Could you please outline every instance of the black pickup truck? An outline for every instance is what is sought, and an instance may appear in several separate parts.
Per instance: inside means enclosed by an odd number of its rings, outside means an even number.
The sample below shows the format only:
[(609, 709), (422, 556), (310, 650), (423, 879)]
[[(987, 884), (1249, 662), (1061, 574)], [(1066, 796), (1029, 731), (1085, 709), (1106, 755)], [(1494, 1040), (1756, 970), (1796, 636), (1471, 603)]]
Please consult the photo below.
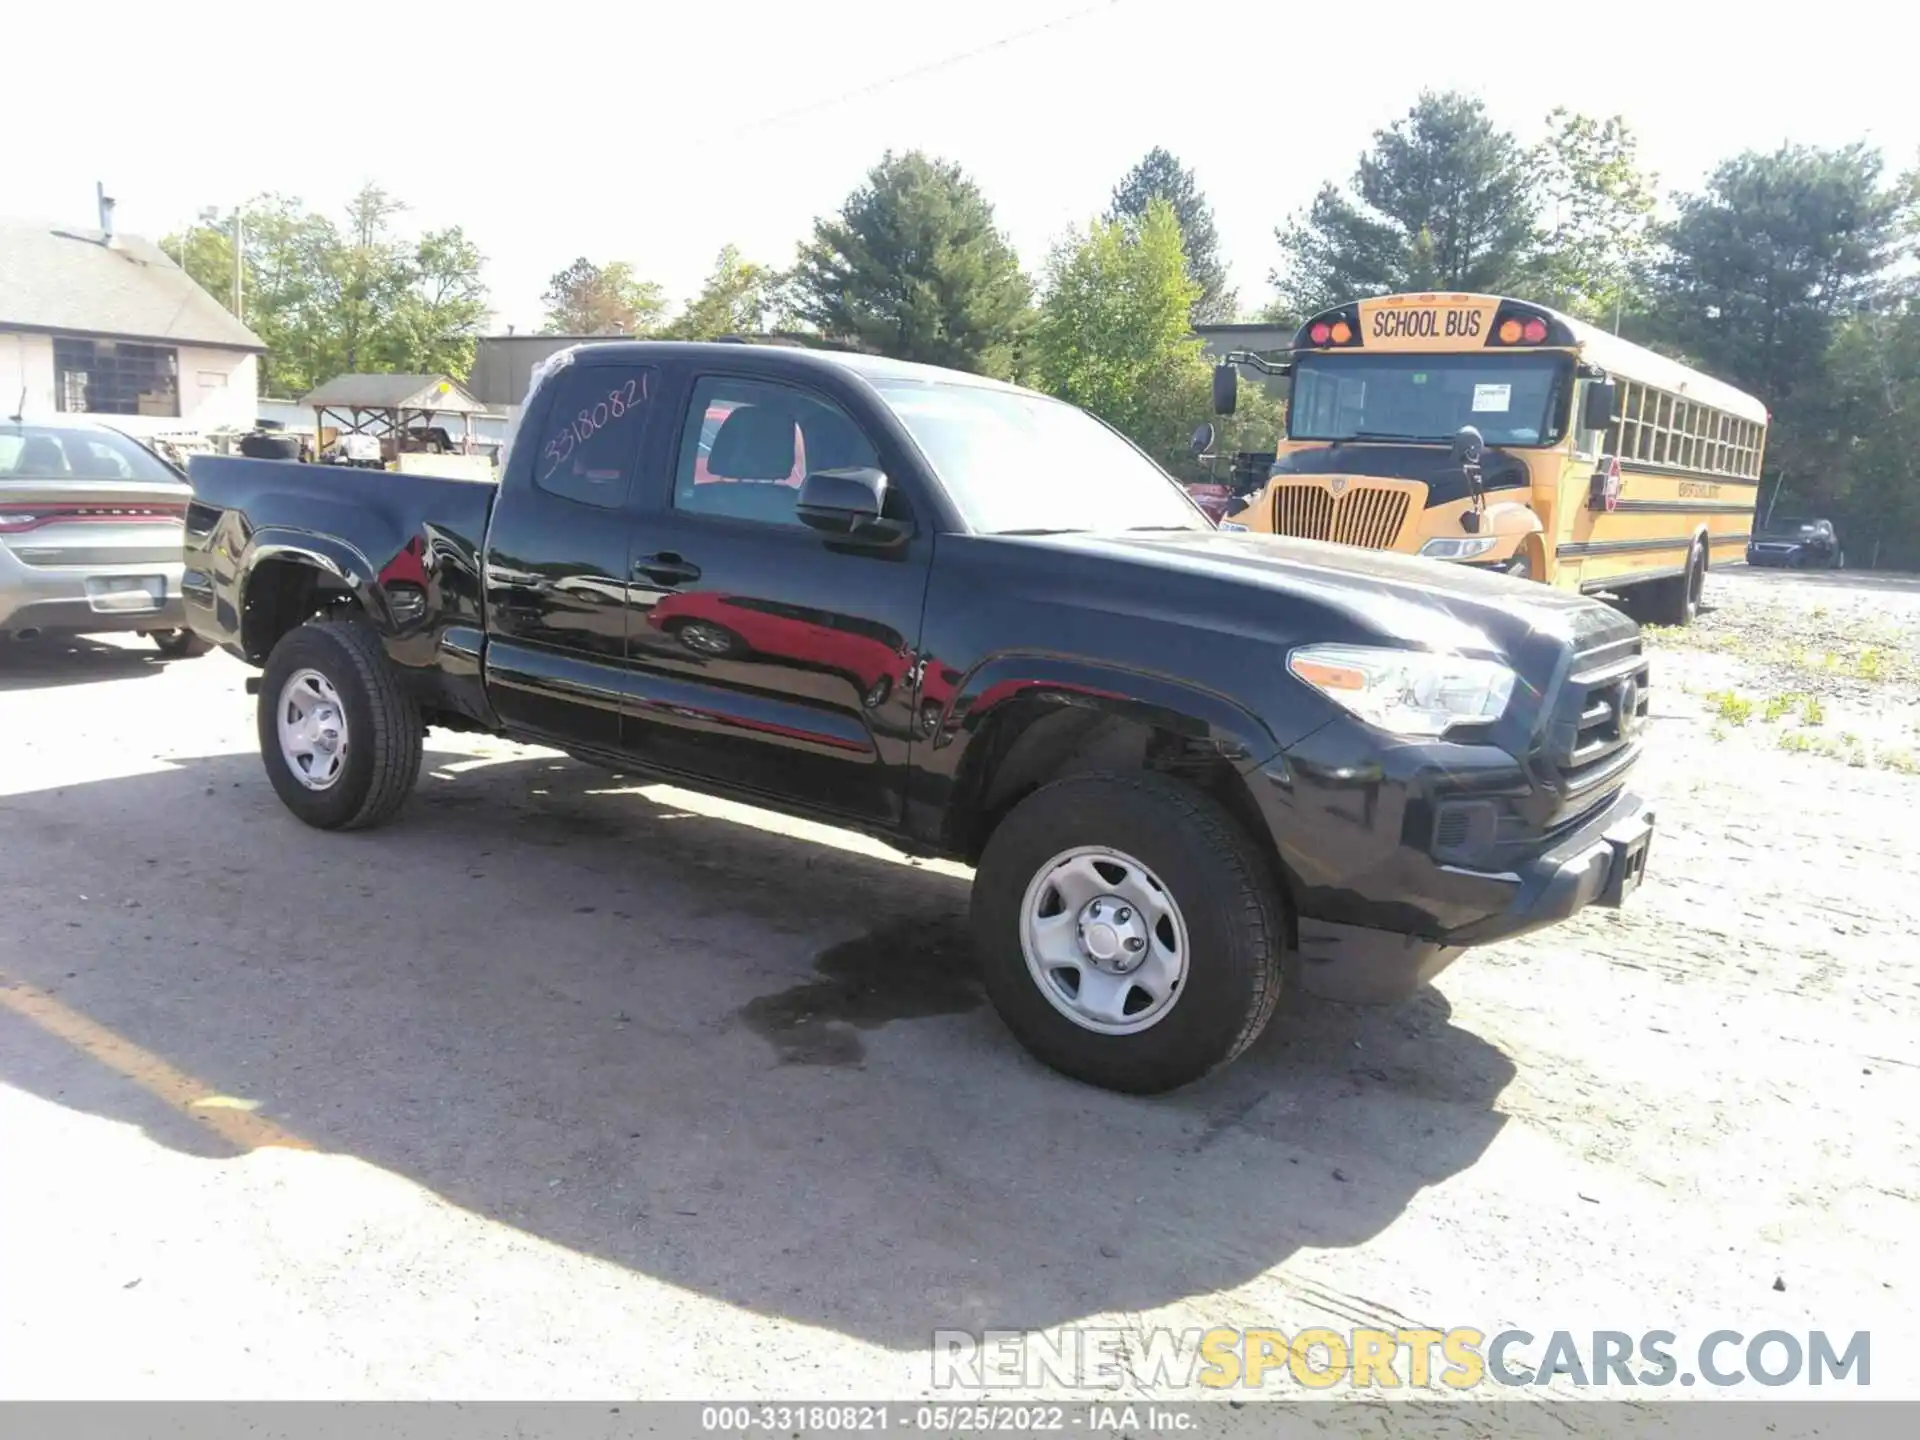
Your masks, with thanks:
[(255, 665), (262, 760), (287, 807), (319, 828), (373, 826), (394, 816), (416, 780), (426, 726), (497, 733), (879, 835), (910, 852), (975, 864), (972, 909), (984, 983), (1012, 1031), (1047, 1064), (1100, 1085), (1152, 1093), (1195, 1079), (1248, 1046), (1289, 984), (1347, 999), (1389, 999), (1420, 986), (1460, 952), (1623, 899), (1642, 876), (1653, 816), (1627, 786), (1646, 712), (1647, 665), (1637, 627), (1602, 603), (1410, 557), (1217, 530), (1167, 474), (1112, 430), (1074, 407), (977, 377), (865, 357), (752, 344), (605, 343), (562, 352), (537, 373), (496, 485), (263, 460), (194, 458), (182, 594), (195, 631)]

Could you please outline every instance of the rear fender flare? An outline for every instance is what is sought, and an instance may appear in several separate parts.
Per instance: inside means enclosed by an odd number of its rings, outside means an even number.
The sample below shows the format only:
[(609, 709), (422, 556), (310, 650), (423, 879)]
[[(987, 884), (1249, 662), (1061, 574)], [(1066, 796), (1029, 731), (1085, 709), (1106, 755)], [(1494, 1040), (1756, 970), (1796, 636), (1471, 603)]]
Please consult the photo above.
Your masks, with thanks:
[(244, 613), (246, 595), (258, 566), (267, 561), (289, 561), (315, 570), (328, 577), (353, 597), (381, 635), (393, 635), (398, 628), (376, 577), (376, 569), (359, 549), (336, 537), (271, 527), (254, 532), (239, 588)]

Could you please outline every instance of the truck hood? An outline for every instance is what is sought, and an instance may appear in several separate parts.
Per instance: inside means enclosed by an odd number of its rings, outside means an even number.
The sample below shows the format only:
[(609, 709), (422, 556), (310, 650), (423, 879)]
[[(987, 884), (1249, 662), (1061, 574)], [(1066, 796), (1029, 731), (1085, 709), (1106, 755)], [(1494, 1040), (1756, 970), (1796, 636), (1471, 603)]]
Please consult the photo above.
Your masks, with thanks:
[(1343, 616), (1356, 631), (1427, 649), (1544, 658), (1543, 650), (1585, 649), (1636, 633), (1633, 622), (1603, 603), (1533, 582), (1407, 555), (1277, 536), (1198, 531), (1110, 534), (1077, 533), (1034, 538), (1038, 543), (1112, 562), (1206, 578)]

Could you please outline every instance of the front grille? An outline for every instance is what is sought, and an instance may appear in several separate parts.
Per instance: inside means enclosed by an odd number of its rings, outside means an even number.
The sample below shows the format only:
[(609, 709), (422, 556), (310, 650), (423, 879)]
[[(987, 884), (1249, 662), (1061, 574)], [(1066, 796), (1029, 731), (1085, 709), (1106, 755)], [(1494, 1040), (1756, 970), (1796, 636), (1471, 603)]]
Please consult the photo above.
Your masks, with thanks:
[(1607, 639), (1577, 654), (1556, 710), (1552, 745), (1563, 814), (1587, 810), (1616, 788), (1638, 755), (1640, 737), (1649, 714), (1650, 670), (1638, 633)]
[(1394, 548), (1409, 511), (1409, 493), (1403, 490), (1357, 484), (1337, 498), (1321, 485), (1279, 485), (1273, 488), (1273, 533), (1377, 549)]

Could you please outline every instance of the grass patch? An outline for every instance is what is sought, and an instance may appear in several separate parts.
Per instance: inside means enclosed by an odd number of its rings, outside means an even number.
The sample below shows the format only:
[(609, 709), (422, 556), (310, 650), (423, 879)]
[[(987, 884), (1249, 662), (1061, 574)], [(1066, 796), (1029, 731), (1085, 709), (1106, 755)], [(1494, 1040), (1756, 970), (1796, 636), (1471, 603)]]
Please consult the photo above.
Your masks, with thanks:
[(1800, 709), (1800, 719), (1803, 724), (1809, 726), (1821, 726), (1826, 718), (1823, 704), (1817, 696), (1807, 695), (1802, 698)]
[(1737, 726), (1745, 726), (1751, 718), (1755, 709), (1754, 701), (1731, 690), (1709, 693), (1706, 697), (1713, 712), (1720, 722)]
[(1885, 770), (1907, 775), (1920, 775), (1920, 759), (1910, 750), (1895, 747), (1871, 748), (1852, 732), (1845, 732), (1838, 737), (1810, 734), (1801, 730), (1790, 730), (1779, 734), (1777, 744), (1782, 751), (1798, 754), (1813, 754), (1845, 763), (1853, 768)]

